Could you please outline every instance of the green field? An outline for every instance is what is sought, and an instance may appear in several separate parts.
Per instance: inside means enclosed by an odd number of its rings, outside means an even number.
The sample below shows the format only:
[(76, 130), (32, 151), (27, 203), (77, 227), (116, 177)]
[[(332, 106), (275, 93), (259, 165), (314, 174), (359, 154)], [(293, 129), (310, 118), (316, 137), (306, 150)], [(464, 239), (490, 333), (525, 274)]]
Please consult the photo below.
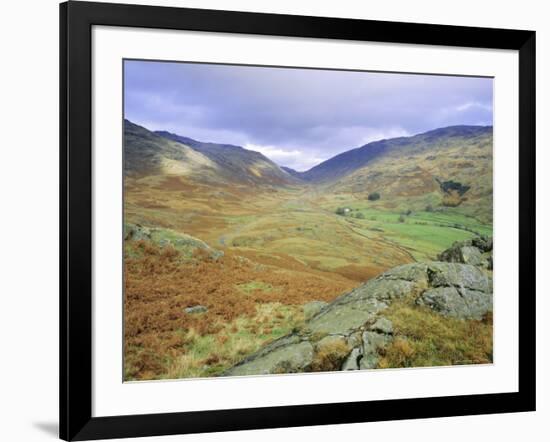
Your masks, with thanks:
[(350, 224), (355, 231), (370, 238), (389, 241), (409, 251), (415, 260), (426, 260), (435, 259), (438, 253), (447, 248), (454, 242), (464, 240), (481, 235), (492, 236), (492, 226), (481, 222), (474, 218), (467, 216), (456, 211), (436, 212), (421, 211), (417, 212), (398, 212), (385, 209), (369, 208), (360, 205), (356, 207), (349, 205), (350, 211), (344, 218), (346, 222)]

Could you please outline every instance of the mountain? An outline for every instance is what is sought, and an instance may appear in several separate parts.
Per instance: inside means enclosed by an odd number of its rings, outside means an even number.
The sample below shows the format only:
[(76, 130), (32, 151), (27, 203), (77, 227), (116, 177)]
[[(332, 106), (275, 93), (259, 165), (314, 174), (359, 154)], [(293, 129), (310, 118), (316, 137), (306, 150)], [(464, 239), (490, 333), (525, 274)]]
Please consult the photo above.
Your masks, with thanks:
[(291, 168), (285, 166), (281, 166), (281, 169), (288, 173), (290, 175), (300, 180), (301, 181), (303, 180), (302, 177), (303, 172), (299, 172)]
[[(336, 195), (353, 195), (355, 199), (367, 201), (370, 194), (379, 193), (380, 199), (375, 205), (386, 208), (402, 207), (407, 210), (423, 210), (429, 206), (440, 208), (459, 207), (461, 213), (474, 216), (483, 221), (488, 222), (492, 221), (493, 167), (493, 142), (492, 127), (470, 126), (456, 126), (436, 130), (408, 138), (399, 138), (372, 143), (364, 147), (340, 155), (334, 159), (326, 161), (318, 171), (324, 171), (324, 177), (339, 175), (343, 170), (352, 171), (323, 185), (324, 191)], [(352, 159), (363, 166), (356, 167), (351, 163)], [(326, 169), (327, 165), (333, 165), (332, 173)]]
[(368, 204), (387, 209), (404, 208), (408, 210), (423, 210), (427, 207), (460, 207), (461, 212), (487, 222), (492, 221), (492, 162), (493, 132), (491, 126), (454, 126), (437, 129), (419, 135), (377, 141), (342, 153), (304, 172), (299, 172), (287, 167), (280, 167), (260, 153), (229, 144), (206, 143), (167, 132), (152, 132), (125, 119), (125, 174), (130, 175), (172, 175), (189, 178), (193, 181), (221, 185), (234, 184), (272, 187), (303, 184), (314, 185), (324, 193), (338, 198), (350, 196), (360, 201), (368, 201), (371, 194), (379, 194), (380, 200)]
[(218, 168), (217, 164), (204, 155), (189, 147), (162, 137), (125, 119), (124, 124), (124, 166), (125, 174), (134, 176), (171, 174), (184, 176), (188, 175), (215, 174)]
[(317, 183), (334, 181), (364, 167), (375, 159), (389, 155), (407, 155), (435, 149), (440, 149), (462, 143), (467, 144), (479, 141), (492, 135), (492, 126), (452, 126), (434, 130), (410, 137), (402, 137), (371, 142), (361, 147), (349, 150), (333, 157), (304, 172), (298, 173), (298, 177), (306, 181)]
[(292, 184), (297, 182), (296, 178), (291, 174), (281, 168), (261, 153), (249, 150), (242, 147), (228, 144), (219, 144), (206, 142), (202, 142), (165, 131), (157, 131), (155, 134), (171, 141), (176, 142), (185, 147), (190, 148), (206, 157), (216, 165), (224, 176), (230, 180), (246, 182), (256, 184), (281, 185)]

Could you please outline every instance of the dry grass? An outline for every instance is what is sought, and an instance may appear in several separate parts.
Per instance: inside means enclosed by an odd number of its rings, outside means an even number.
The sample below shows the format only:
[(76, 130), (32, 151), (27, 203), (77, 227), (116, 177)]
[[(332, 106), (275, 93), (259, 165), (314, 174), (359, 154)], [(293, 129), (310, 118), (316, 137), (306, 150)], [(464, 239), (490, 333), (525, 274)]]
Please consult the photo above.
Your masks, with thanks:
[[(127, 379), (155, 379), (169, 377), (207, 376), (219, 373), (266, 342), (289, 332), (303, 319), (300, 305), (313, 300), (329, 301), (354, 286), (352, 282), (335, 281), (329, 277), (310, 277), (301, 273), (277, 270), (231, 254), (217, 260), (210, 259), (200, 253), (191, 260), (182, 260), (178, 251), (170, 246), (162, 248), (149, 241), (127, 241), (125, 265), (125, 371)], [(203, 304), (209, 311), (199, 314), (187, 314), (184, 308)]]
[(441, 316), (424, 307), (419, 307), (405, 301), (397, 301), (384, 312), (384, 316), (393, 321), (395, 337), (394, 341), (381, 351), (381, 356), (379, 363), (379, 368), (420, 367), (492, 363), (493, 338), (492, 314), (487, 314), (483, 321), (469, 320), (463, 320)]
[(311, 365), (311, 371), (334, 371), (339, 370), (346, 357), (349, 355), (351, 348), (342, 340), (334, 340), (317, 349)]
[(460, 205), (462, 203), (467, 200), (467, 197), (462, 196), (457, 192), (453, 190), (448, 193), (444, 194), (441, 204), (444, 206), (449, 207), (456, 207)]

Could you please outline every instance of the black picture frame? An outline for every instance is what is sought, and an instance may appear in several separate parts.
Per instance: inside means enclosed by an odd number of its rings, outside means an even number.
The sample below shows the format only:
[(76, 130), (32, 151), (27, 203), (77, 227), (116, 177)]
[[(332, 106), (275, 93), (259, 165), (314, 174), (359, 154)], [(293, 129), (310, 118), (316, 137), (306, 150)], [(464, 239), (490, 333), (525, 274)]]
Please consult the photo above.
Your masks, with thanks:
[[(527, 411), (535, 410), (535, 34), (531, 31), (329, 18), (83, 2), (69, 2), (60, 4), (60, 358), (60, 438), (67, 440), (82, 440), (315, 425)], [(91, 29), (95, 25), (284, 36), (515, 50), (519, 55), (519, 254), (519, 388), (519, 392), (357, 402), (122, 416), (92, 417), (92, 140)]]

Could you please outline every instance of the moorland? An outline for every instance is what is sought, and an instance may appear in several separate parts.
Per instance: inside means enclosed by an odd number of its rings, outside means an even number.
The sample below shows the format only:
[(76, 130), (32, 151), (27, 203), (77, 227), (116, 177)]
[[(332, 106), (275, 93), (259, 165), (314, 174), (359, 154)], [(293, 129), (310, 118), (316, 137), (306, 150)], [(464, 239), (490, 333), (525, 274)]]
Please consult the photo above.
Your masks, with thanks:
[[(304, 172), (279, 167), (263, 155), (237, 146), (201, 142), (166, 132), (154, 132), (125, 120), (124, 170), (125, 266), (125, 380), (140, 380), (216, 376), (267, 344), (297, 329), (308, 318), (308, 306), (332, 300), (389, 269), (402, 264), (431, 260), (455, 242), (492, 234), (492, 127), (460, 126), (441, 128), (420, 135), (378, 141), (347, 151)], [(454, 342), (471, 338), (473, 326), (477, 335), (490, 335), (491, 323), (477, 324), (437, 318), (441, 339)], [(433, 324), (419, 309), (408, 313), (410, 327)], [(449, 363), (461, 363), (459, 351)], [(385, 367), (393, 364), (385, 358)], [(493, 345), (490, 338), (483, 345)]]

